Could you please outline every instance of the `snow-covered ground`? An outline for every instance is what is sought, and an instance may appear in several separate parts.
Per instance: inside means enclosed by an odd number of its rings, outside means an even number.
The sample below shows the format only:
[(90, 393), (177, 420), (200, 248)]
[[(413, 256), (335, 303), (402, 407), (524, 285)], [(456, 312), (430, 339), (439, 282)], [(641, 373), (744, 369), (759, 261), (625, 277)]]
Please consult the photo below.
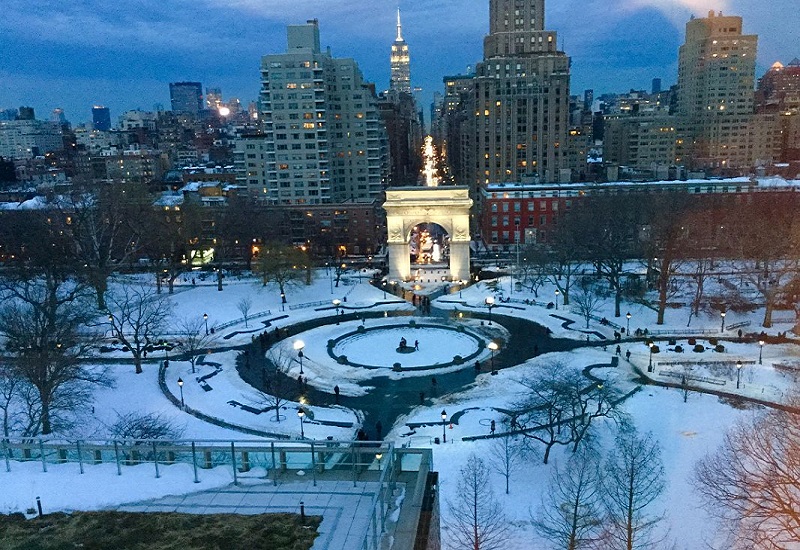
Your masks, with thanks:
[[(388, 329), (369, 338), (354, 335), (334, 350), (353, 361), (383, 368), (362, 369), (338, 363), (327, 355), (327, 340), (357, 329), (359, 321), (332, 323), (336, 311), (330, 300), (339, 299), (344, 312), (415, 308), (349, 274), (337, 289), (323, 270), (310, 286), (301, 285), (288, 292), (289, 303), (282, 307), (278, 291), (251, 278), (227, 279), (222, 293), (209, 281), (181, 281), (172, 297), (175, 319), (209, 317), (209, 327), (216, 327), (217, 347), (234, 347), (250, 342), (270, 320), (269, 331), (321, 316), (332, 317), (330, 324), (285, 340), (278, 346), (295, 358), (294, 341), (304, 340), (304, 374), (313, 388), (330, 393), (337, 384), (344, 396), (368, 395), (370, 378), (417, 376), (414, 371), (395, 372), (390, 368), (396, 361), (408, 366), (451, 361), (454, 355), (469, 355), (471, 339), (421, 329), (393, 328), (409, 319), (367, 319), (364, 326), (388, 325)], [(443, 394), (427, 406), (417, 407), (393, 426), (387, 437), (401, 444), (434, 448), (436, 469), (441, 472), (443, 537), (447, 538), (449, 512), (446, 501), (454, 497), (459, 471), (471, 452), (487, 457), (492, 440), (463, 441), (462, 437), (488, 434), (491, 420), (499, 422), (524, 390), (518, 382), (543, 363), (557, 361), (565, 368), (581, 369), (591, 364), (608, 364), (615, 353), (614, 328), (592, 321), (588, 330), (582, 317), (560, 304), (558, 310), (526, 304), (524, 300), (549, 302), (555, 299), (555, 287), (546, 283), (537, 293), (511, 291), (511, 280), (506, 276), (495, 283), (479, 283), (436, 300), (433, 306), (451, 310), (488, 312), (483, 300), (490, 295), (496, 298), (494, 334), (478, 321), (465, 320), (470, 330), (487, 340), (500, 333), (503, 316), (525, 317), (548, 328), (555, 337), (598, 343), (598, 333), (607, 337), (607, 348), (597, 345), (569, 352), (543, 355), (493, 376), (481, 373), (473, 384), (454, 394)], [(637, 302), (622, 302), (622, 317), (614, 318), (613, 299), (608, 297), (595, 314), (625, 327), (625, 312), (631, 312), (630, 328), (681, 332), (676, 342), (684, 348), (681, 354), (659, 334), (660, 352), (653, 355), (654, 380), (679, 384), (686, 375), (692, 388), (720, 391), (768, 401), (780, 401), (794, 388), (800, 350), (794, 343), (764, 345), (761, 363), (758, 343), (738, 341), (738, 330), (726, 328), (747, 322), (744, 334), (760, 333), (763, 307), (750, 312), (727, 311), (723, 333), (719, 311), (709, 310), (689, 320), (688, 307), (668, 308), (664, 325), (656, 326), (656, 311)], [(681, 390), (645, 387), (621, 405), (641, 432), (652, 431), (661, 446), (668, 488), (653, 510), (665, 512), (665, 526), (679, 549), (714, 548), (714, 526), (692, 489), (691, 474), (696, 461), (719, 444), (726, 429), (751, 411), (738, 409), (714, 396), (691, 392), (686, 402)], [(14, 465), (11, 475), (0, 470), (0, 510), (11, 511), (31, 507), (31, 495), (41, 495), (49, 509), (94, 508), (171, 493), (205, 489), (230, 482), (229, 471), (203, 471), (207, 478), (197, 487), (181, 465), (166, 467), (165, 479), (152, 483), (153, 472), (143, 464), (142, 475), (96, 470), (78, 478), (73, 465), (53, 466), (47, 474), (38, 473), (36, 464)], [(235, 371), (236, 350), (207, 354), (204, 360), (220, 366), (199, 365), (193, 374), (189, 362), (172, 360), (166, 374), (166, 385), (175, 398), (181, 399), (176, 379), (181, 378), (186, 406), (242, 427), (299, 437), (300, 423), (295, 411), (302, 405), (312, 411), (316, 420), (352, 423), (353, 428), (340, 428), (308, 422), (304, 424), (306, 438), (350, 438), (362, 419), (358, 411), (288, 402), (279, 423), (272, 412), (254, 414), (241, 406), (257, 407), (263, 400)], [(76, 434), (87, 439), (108, 439), (109, 428), (120, 416), (133, 412), (154, 412), (178, 425), (186, 439), (232, 440), (250, 437), (236, 431), (208, 424), (175, 406), (157, 387), (157, 362), (164, 360), (160, 352), (152, 354), (141, 375), (136, 375), (124, 352), (114, 352), (97, 360), (109, 367), (116, 387), (97, 389)], [(501, 476), (494, 473), (495, 493), (518, 528), (511, 549), (531, 548), (536, 542), (529, 515), (539, 506), (553, 468), (568, 457), (568, 450), (556, 449), (547, 467), (534, 460), (513, 477), (511, 495), (504, 496)], [(638, 385), (632, 367), (646, 372), (651, 355), (644, 343), (622, 341), (620, 367), (597, 369), (594, 374), (629, 391)], [(790, 312), (775, 312), (781, 322), (767, 331), (771, 336), (792, 330)], [(692, 352), (685, 330), (709, 331), (697, 340), (707, 348), (703, 353)], [(395, 353), (401, 336), (411, 345), (419, 339), (420, 351), (410, 354)], [(442, 435), (441, 410), (458, 421), (444, 426), (448, 443), (437, 445), (432, 440)], [(607, 446), (613, 435), (612, 423), (599, 423), (599, 442)], [(246, 297), (253, 300), (247, 327), (236, 304)], [(726, 349), (719, 353), (711, 349), (709, 337), (718, 337)], [(205, 391), (196, 379), (219, 370), (207, 382), (212, 391)], [(290, 377), (299, 375), (299, 361), (290, 362)], [(736, 362), (742, 361), (738, 390)], [(500, 303), (500, 295), (516, 301)], [(562, 318), (574, 320), (567, 328)]]

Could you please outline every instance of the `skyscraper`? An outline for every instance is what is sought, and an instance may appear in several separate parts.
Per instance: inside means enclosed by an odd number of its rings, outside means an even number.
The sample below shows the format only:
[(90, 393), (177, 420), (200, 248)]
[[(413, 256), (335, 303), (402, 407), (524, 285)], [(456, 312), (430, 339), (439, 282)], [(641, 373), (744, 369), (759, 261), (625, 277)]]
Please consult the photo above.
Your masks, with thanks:
[(477, 169), (473, 183), (516, 182), (527, 176), (546, 182), (569, 181), (568, 138), (570, 83), (570, 60), (564, 52), (558, 50), (556, 32), (544, 30), (544, 0), (490, 0), (490, 32), (484, 41), (484, 60), (477, 65), (473, 92), (474, 114), (473, 166)]
[(202, 86), (200, 82), (179, 82), (170, 84), (171, 107), (172, 111), (197, 114), (204, 109)]
[(677, 114), (685, 120), (689, 140), (687, 150), (689, 163), (694, 169), (725, 170), (748, 167), (752, 163), (753, 145), (751, 135), (755, 129), (753, 125), (755, 67), (758, 36), (742, 34), (742, 17), (728, 16), (711, 11), (706, 18), (693, 18), (687, 23), (685, 41), (679, 51)]
[(382, 190), (388, 176), (388, 158), (385, 129), (379, 119), (374, 86), (365, 81), (354, 59), (338, 59), (321, 50), (318, 22), (312, 19), (304, 25), (288, 26), (288, 47), (286, 53), (267, 55), (262, 58), (260, 105), (261, 134), (243, 138), (237, 145), (240, 156), (240, 171), (252, 193), (271, 204), (318, 204), (376, 198)]
[(742, 17), (717, 15), (712, 10), (706, 18), (694, 18), (687, 23), (685, 43), (679, 49), (678, 102), (678, 114), (697, 121), (712, 117), (719, 113), (730, 114), (749, 114), (753, 112), (755, 70), (758, 36), (742, 34)]
[(96, 106), (92, 107), (93, 125), (94, 130), (105, 131), (111, 131), (111, 120), (109, 108), (102, 106)]
[(410, 57), (409, 48), (402, 36), (402, 27), (400, 15), (400, 11), (398, 8), (397, 13), (397, 33), (396, 38), (391, 48), (391, 67), (390, 90), (398, 92), (410, 93), (412, 92), (410, 76)]

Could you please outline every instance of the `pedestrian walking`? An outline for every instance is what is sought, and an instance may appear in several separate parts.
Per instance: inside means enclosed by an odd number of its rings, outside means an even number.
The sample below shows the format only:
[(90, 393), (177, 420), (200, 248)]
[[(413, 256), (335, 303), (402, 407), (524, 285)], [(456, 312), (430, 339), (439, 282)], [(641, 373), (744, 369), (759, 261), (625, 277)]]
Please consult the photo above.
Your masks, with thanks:
[(619, 356), (621, 355), (621, 347), (622, 346), (618, 345), (616, 347), (616, 355)]
[(627, 350), (626, 353), (626, 359), (629, 363), (630, 362), (630, 358), (631, 354), (630, 350)]
[(496, 424), (495, 420), (491, 420), (490, 427), (490, 433), (493, 434), (495, 433), (496, 428)]
[(419, 341), (417, 340), (415, 340), (415, 351), (419, 351)]
[(481, 370), (481, 366), (479, 361), (476, 361), (474, 367), (476, 373), (479, 373)]
[(337, 405), (339, 404), (340, 390), (339, 386), (335, 384), (334, 388), (335, 398), (335, 402)]

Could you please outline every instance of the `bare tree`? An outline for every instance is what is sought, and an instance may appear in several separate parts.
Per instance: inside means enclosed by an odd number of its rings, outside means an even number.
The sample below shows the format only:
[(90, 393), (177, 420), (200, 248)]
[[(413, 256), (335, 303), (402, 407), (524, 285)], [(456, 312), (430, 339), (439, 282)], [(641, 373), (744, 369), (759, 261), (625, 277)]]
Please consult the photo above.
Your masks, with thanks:
[(63, 213), (71, 218), (70, 233), (74, 242), (76, 256), (82, 265), (81, 275), (92, 287), (96, 292), (98, 309), (102, 310), (106, 309), (105, 296), (108, 286), (107, 282), (117, 264), (125, 262), (138, 251), (141, 245), (141, 227), (140, 222), (145, 209), (152, 209), (152, 202), (144, 186), (137, 184), (116, 184), (104, 186), (93, 190), (81, 190), (70, 198), (68, 205), (62, 205)]
[(584, 278), (579, 281), (578, 290), (573, 295), (574, 307), (585, 320), (585, 326), (588, 330), (592, 316), (599, 312), (604, 301), (602, 297), (593, 290), (591, 282)]
[[(709, 505), (708, 509), (723, 521), (723, 526), (731, 537), (731, 548), (743, 550), (753, 548), (768, 550), (783, 550), (794, 546), (800, 538), (800, 426), (796, 414), (787, 411), (773, 410), (758, 417), (739, 422), (725, 436), (721, 447), (701, 460), (696, 466), (694, 474), (697, 489)], [(796, 398), (792, 405), (800, 405)]]
[(280, 346), (270, 351), (267, 356), (267, 364), (262, 373), (262, 383), (264, 390), (258, 395), (257, 404), (266, 406), (275, 410), (275, 421), (280, 423), (280, 408), (290, 401), (289, 395), (293, 386), (289, 373), (293, 359), (289, 353)]
[(145, 286), (134, 287), (126, 285), (119, 290), (109, 295), (108, 301), (109, 309), (108, 320), (113, 336), (123, 344), (133, 356), (136, 374), (142, 373), (142, 360), (146, 351), (156, 344), (162, 335), (171, 312), (170, 302), (151, 287)]
[(237, 302), (237, 308), (244, 317), (246, 329), (248, 327), (248, 323), (249, 313), (251, 310), (253, 304), (252, 297), (246, 296)]
[(631, 550), (641, 548), (657, 548), (661, 540), (654, 537), (655, 528), (663, 517), (649, 514), (648, 510), (665, 489), (664, 472), (659, 445), (650, 432), (640, 437), (632, 425), (624, 425), (617, 436), (615, 446), (607, 458), (604, 471), (604, 499), (607, 513), (603, 537), (603, 547), (612, 550)]
[(449, 538), (449, 546), (454, 549), (485, 550), (499, 550), (505, 548), (510, 534), (509, 524), (501, 507), (494, 496), (488, 469), (484, 462), (473, 453), (469, 456), (466, 464), (460, 471), (456, 500), (447, 502), (451, 517), (451, 532)]
[(552, 448), (557, 445), (571, 445), (574, 453), (589, 433), (595, 419), (616, 416), (615, 404), (619, 393), (613, 383), (597, 383), (589, 381), (579, 372), (558, 362), (551, 362), (542, 366), (542, 370), (530, 378), (517, 381), (529, 390), (528, 395), (514, 406), (515, 414), (513, 422), (520, 430), (524, 437), (543, 443), (545, 447), (543, 461), (547, 465)]
[(196, 362), (199, 355), (200, 355), (212, 345), (216, 342), (217, 338), (215, 334), (208, 334), (205, 330), (204, 320), (200, 318), (185, 318), (178, 322), (178, 346), (188, 354), (192, 369), (192, 373), (195, 373)]
[(604, 514), (602, 502), (603, 492), (600, 470), (600, 458), (594, 449), (583, 447), (579, 452), (571, 455), (567, 463), (557, 468), (552, 474), (547, 492), (537, 516), (532, 517), (533, 523), (541, 535), (552, 543), (555, 548), (565, 548), (569, 550), (577, 550), (590, 547), (597, 538), (602, 526)]
[(308, 269), (309, 261), (306, 253), (296, 247), (273, 244), (264, 247), (259, 254), (256, 268), (262, 279), (263, 285), (273, 284), (277, 286), (280, 294), (282, 304), (287, 303), (286, 294), (289, 288), (299, 285), (301, 281), (306, 280), (308, 285), (309, 270)]
[(519, 277), (521, 284), (529, 289), (538, 299), (538, 290), (547, 282), (551, 269), (551, 262), (548, 254), (537, 247), (528, 247), (525, 251), (521, 262), (518, 267), (519, 271)]
[(18, 422), (20, 393), (22, 388), (23, 380), (12, 370), (8, 364), (0, 363), (0, 414), (2, 414), (2, 431), (3, 437), (8, 438)]
[(513, 473), (520, 470), (524, 464), (525, 454), (525, 449), (521, 442), (508, 435), (492, 440), (488, 459), (490, 468), (505, 478), (505, 493), (509, 495), (510, 487), (510, 479)]
[(705, 284), (712, 271), (713, 261), (709, 259), (699, 259), (695, 261), (690, 277), (694, 288), (694, 293), (692, 299), (689, 318), (688, 317), (687, 327), (691, 325), (692, 316), (698, 316), (702, 305), (705, 294)]
[(173, 440), (181, 438), (184, 430), (169, 419), (157, 413), (143, 413), (134, 412), (125, 414), (118, 414), (115, 422), (109, 429), (112, 438), (118, 440), (145, 440), (160, 439)]
[(9, 363), (12, 376), (26, 381), (35, 391), (26, 393), (27, 435), (46, 434), (68, 427), (70, 414), (87, 399), (92, 385), (110, 385), (104, 369), (88, 367), (81, 362), (97, 343), (97, 336), (90, 328), (95, 312), (88, 294), (78, 285), (47, 277), (26, 281), (18, 281), (4, 292), (5, 303), (0, 312), (0, 334), (5, 338), (6, 349), (12, 353)]

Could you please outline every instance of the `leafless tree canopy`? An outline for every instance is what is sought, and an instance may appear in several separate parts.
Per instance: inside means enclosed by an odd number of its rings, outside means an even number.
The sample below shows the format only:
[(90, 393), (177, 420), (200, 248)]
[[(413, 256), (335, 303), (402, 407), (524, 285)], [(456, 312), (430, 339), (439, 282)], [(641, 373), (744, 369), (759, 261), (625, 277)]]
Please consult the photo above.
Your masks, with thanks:
[(496, 472), (504, 477), (505, 481), (505, 493), (509, 495), (510, 489), (510, 480), (513, 474), (521, 469), (527, 456), (527, 450), (522, 441), (511, 436), (507, 435), (493, 440), (490, 448), (488, 461), (491, 468)]
[(572, 455), (567, 463), (560, 466), (553, 472), (547, 492), (537, 515), (533, 517), (533, 523), (539, 533), (553, 544), (553, 548), (564, 548), (571, 550), (590, 548), (597, 539), (604, 519), (603, 498), (603, 490), (600, 471), (600, 457), (593, 449), (582, 447), (578, 452)]
[(552, 448), (557, 445), (572, 445), (573, 451), (577, 450), (579, 444), (587, 437), (595, 419), (615, 416), (617, 412), (614, 405), (620, 393), (612, 382), (595, 383), (584, 377), (581, 373), (558, 362), (550, 362), (542, 366), (538, 373), (529, 378), (517, 381), (528, 390), (527, 397), (514, 405), (516, 416), (513, 426), (519, 429), (524, 437), (541, 442), (545, 447), (543, 460), (547, 465)]
[(171, 305), (167, 298), (160, 295), (151, 287), (126, 285), (108, 296), (108, 319), (114, 337), (120, 341), (129, 350), (133, 357), (137, 374), (142, 372), (142, 359), (147, 348), (153, 344), (157, 344), (162, 335), (171, 314)]
[(6, 349), (12, 354), (5, 371), (5, 393), (10, 394), (7, 401), (13, 400), (22, 405), (23, 429), (23, 435), (49, 434), (68, 427), (71, 414), (87, 397), (91, 385), (108, 383), (103, 369), (94, 369), (84, 366), (81, 361), (97, 343), (97, 336), (90, 327), (96, 313), (88, 295), (81, 286), (55, 278), (44, 277), (25, 281), (17, 281), (3, 289), (4, 304), (0, 311), (0, 334), (6, 339)]
[(192, 372), (194, 372), (196, 363), (198, 356), (208, 349), (217, 341), (217, 334), (207, 334), (205, 330), (205, 321), (201, 318), (184, 318), (178, 322), (178, 345), (184, 352), (188, 354), (192, 367)]
[(500, 550), (504, 549), (510, 535), (509, 524), (500, 505), (494, 496), (489, 475), (489, 470), (482, 459), (478, 458), (475, 454), (470, 454), (466, 465), (460, 471), (456, 500), (447, 502), (452, 520), (447, 537), (449, 547), (455, 550)]
[(592, 316), (599, 312), (604, 301), (602, 297), (595, 290), (589, 280), (583, 277), (579, 282), (577, 291), (573, 293), (574, 309), (585, 319), (585, 327), (589, 329), (589, 324)]
[(237, 302), (237, 308), (243, 316), (245, 321), (245, 326), (248, 327), (248, 322), (249, 314), (251, 310), (253, 303), (252, 299), (248, 295)]
[(266, 406), (275, 410), (275, 421), (280, 423), (280, 409), (287, 402), (294, 383), (288, 375), (293, 359), (288, 351), (279, 346), (270, 351), (267, 357), (267, 366), (262, 373), (262, 379), (264, 391), (260, 393), (255, 401), (257, 405)]
[(149, 413), (145, 414), (134, 412), (116, 416), (117, 420), (110, 428), (110, 435), (117, 440), (146, 440), (159, 439), (172, 440), (181, 439), (184, 430), (170, 420), (156, 413)]
[(616, 440), (615, 448), (610, 453), (605, 465), (603, 478), (606, 509), (606, 520), (602, 536), (602, 548), (609, 550), (628, 550), (650, 548), (658, 548), (662, 540), (656, 539), (654, 531), (663, 516), (650, 514), (649, 510), (665, 489), (664, 472), (659, 445), (651, 433), (640, 436), (633, 426), (622, 426)]
[(709, 504), (708, 509), (719, 517), (731, 538), (731, 548), (746, 549), (783, 550), (797, 544), (800, 539), (800, 420), (797, 415), (782, 411), (771, 411), (759, 417), (740, 422), (726, 434), (722, 446), (697, 464), (694, 475), (698, 490)]

